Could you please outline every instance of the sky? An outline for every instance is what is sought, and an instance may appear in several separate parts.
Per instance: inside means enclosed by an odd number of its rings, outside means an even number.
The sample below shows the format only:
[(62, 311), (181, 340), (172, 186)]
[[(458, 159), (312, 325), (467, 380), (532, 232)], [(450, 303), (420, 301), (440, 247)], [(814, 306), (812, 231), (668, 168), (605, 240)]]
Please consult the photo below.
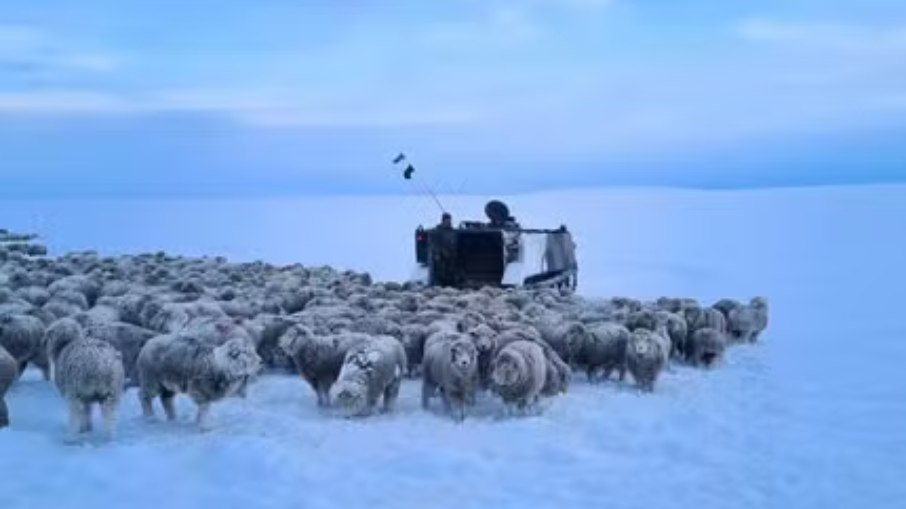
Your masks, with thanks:
[[(561, 0), (237, 1), (4, 0), (0, 15), (0, 197), (64, 196), (229, 195), (414, 192), (507, 193), (549, 188), (625, 185), (743, 187), (906, 181), (906, 62), (906, 3), (901, 0), (803, 0), (723, 1)], [(416, 167), (415, 179), (406, 181), (391, 160), (402, 151)]]

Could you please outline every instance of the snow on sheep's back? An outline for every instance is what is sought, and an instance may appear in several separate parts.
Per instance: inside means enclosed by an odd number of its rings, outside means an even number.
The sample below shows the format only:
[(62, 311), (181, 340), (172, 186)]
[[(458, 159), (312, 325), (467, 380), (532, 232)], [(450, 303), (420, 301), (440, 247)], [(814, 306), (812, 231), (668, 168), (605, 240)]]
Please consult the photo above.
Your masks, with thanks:
[[(66, 408), (51, 386), (30, 371), (8, 396), (14, 424), (0, 433), (0, 483), (4, 508), (159, 507), (458, 507), (790, 507), (897, 507), (906, 494), (899, 475), (906, 470), (906, 341), (897, 298), (906, 283), (906, 186), (728, 191), (650, 190), (587, 190), (501, 197), (525, 226), (567, 226), (575, 233), (580, 263), (580, 293), (593, 296), (691, 296), (709, 303), (720, 298), (765, 295), (771, 302), (771, 322), (761, 344), (730, 349), (726, 365), (708, 373), (675, 365), (651, 395), (612, 385), (590, 386), (579, 376), (568, 394), (553, 400), (541, 417), (498, 421), (484, 413), (459, 425), (419, 408), (417, 383), (405, 383), (397, 414), (360, 421), (342, 421), (318, 413), (309, 387), (296, 378), (267, 377), (254, 386), (246, 400), (231, 400), (213, 408), (214, 432), (197, 434), (191, 424), (191, 404), (180, 399), (181, 422), (176, 425), (143, 423), (134, 391), (128, 392), (122, 411), (121, 436), (117, 443), (80, 448), (64, 447)], [(198, 201), (12, 201), (0, 203), (1, 227), (42, 233), (54, 252), (94, 248), (105, 254), (163, 250), (192, 255), (225, 255), (234, 260), (262, 259), (282, 263), (326, 264), (371, 272), (376, 279), (403, 279), (409, 275), (414, 255), (413, 230), (417, 224), (434, 225), (440, 214), (429, 198), (392, 197)], [(456, 220), (482, 217), (486, 197), (441, 197)]]

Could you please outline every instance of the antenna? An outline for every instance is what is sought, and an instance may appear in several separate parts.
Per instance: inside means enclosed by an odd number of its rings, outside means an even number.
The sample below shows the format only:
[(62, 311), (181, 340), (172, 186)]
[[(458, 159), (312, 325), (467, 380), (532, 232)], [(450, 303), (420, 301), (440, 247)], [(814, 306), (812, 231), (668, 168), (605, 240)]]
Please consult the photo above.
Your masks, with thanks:
[[(405, 162), (407, 163), (403, 171), (403, 178), (407, 180), (412, 180), (416, 168), (410, 163), (408, 163), (407, 156), (403, 153), (401, 153), (393, 159), (393, 164), (398, 165)], [(423, 182), (419, 181), (424, 189), (433, 199), (443, 213), (447, 212), (433, 190)]]

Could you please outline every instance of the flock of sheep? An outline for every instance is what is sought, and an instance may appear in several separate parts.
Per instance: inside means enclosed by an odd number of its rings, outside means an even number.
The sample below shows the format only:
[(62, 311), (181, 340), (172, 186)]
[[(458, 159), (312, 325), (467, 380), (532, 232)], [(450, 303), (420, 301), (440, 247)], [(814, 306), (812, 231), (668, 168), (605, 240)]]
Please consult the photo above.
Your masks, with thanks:
[(31, 364), (55, 385), (69, 409), (71, 442), (92, 430), (91, 409), (96, 403), (101, 408), (107, 438), (114, 438), (118, 411), (125, 390), (135, 388), (145, 416), (153, 418), (158, 398), (168, 420), (175, 420), (174, 397), (185, 393), (197, 406), (197, 425), (208, 430), (211, 405), (227, 397), (246, 397), (247, 389), (264, 371), (300, 375), (317, 397), (317, 404), (351, 417), (392, 411), (404, 378), (421, 380), (424, 409), (438, 396), (446, 413), (461, 421), (482, 392), (498, 397), (510, 413), (537, 410), (539, 401), (565, 393), (576, 370), (595, 383), (616, 374), (622, 383), (627, 373), (642, 391), (653, 391), (660, 375), (670, 361), (708, 368), (719, 364), (728, 345), (755, 342), (768, 323), (767, 301), (759, 296), (747, 302), (724, 300), (708, 306), (686, 298), (661, 298), (649, 303), (627, 298), (592, 300), (560, 291), (488, 288), (472, 291), (392, 283), (373, 283), (367, 274), (301, 265), (277, 266), (264, 263), (230, 263), (222, 258), (176, 257), (161, 253), (106, 258), (90, 251), (50, 258), (36, 249), (7, 249), (0, 230), (0, 428), (9, 424), (10, 412), (2, 397)]

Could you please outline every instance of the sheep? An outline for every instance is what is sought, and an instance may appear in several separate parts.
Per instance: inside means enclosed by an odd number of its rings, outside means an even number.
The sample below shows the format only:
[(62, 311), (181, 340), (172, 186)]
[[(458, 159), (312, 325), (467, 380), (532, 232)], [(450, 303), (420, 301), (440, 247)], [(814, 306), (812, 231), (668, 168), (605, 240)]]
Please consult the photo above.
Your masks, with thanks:
[(139, 353), (146, 343), (157, 334), (153, 331), (134, 325), (122, 322), (91, 323), (85, 327), (86, 334), (94, 338), (104, 340), (116, 348), (121, 353), (125, 374), (126, 388), (139, 386), (136, 370), (136, 364)]
[(572, 371), (568, 363), (563, 360), (552, 347), (543, 341), (537, 344), (541, 346), (546, 359), (546, 368), (545, 383), (541, 393), (544, 396), (553, 396), (567, 392), (569, 387)]
[(686, 320), (678, 314), (666, 311), (657, 311), (655, 314), (657, 321), (659, 327), (663, 326), (671, 343), (671, 357), (682, 357), (685, 350), (688, 337), (688, 326)]
[(570, 362), (571, 354), (569, 348), (570, 343), (581, 343), (585, 341), (585, 337), (589, 334), (587, 326), (579, 321), (572, 320), (555, 324), (544, 324), (537, 327), (542, 337), (557, 353), (563, 361)]
[(428, 332), (427, 326), (416, 323), (410, 323), (402, 327), (403, 332), (402, 343), (405, 349), (407, 357), (407, 376), (411, 378), (420, 371), (423, 359), (425, 343), (427, 338)]
[(491, 365), (497, 348), (496, 333), (486, 325), (480, 324), (466, 331), (467, 336), (472, 340), (476, 348), (478, 355), (478, 364), (480, 383), (480, 388), (485, 391), (490, 387), (491, 379)]
[(61, 337), (53, 345), (53, 380), (59, 392), (69, 405), (69, 434), (66, 443), (76, 443), (79, 435), (92, 431), (91, 410), (93, 404), (99, 404), (103, 416), (106, 438), (112, 441), (115, 437), (118, 409), (124, 388), (125, 374), (120, 353), (111, 345), (105, 341), (85, 336), (80, 329), (78, 336), (65, 338)]
[(503, 401), (509, 411), (514, 405), (522, 412), (540, 401), (541, 393), (546, 383), (547, 361), (541, 345), (531, 341), (519, 340), (509, 344), (498, 352), (492, 363), (492, 389)]
[(48, 286), (48, 290), (55, 298), (59, 296), (68, 296), (62, 298), (72, 298), (73, 292), (83, 296), (85, 304), (84, 308), (86, 309), (94, 305), (94, 303), (101, 294), (101, 285), (88, 276), (82, 275), (72, 275), (61, 278), (55, 281)]
[(690, 335), (685, 357), (688, 363), (696, 367), (702, 367), (709, 368), (717, 364), (722, 360), (726, 347), (726, 339), (723, 333), (713, 328), (703, 328), (697, 330)]
[(0, 317), (0, 346), (4, 347), (9, 354), (13, 356), (18, 365), (18, 375), (21, 376), (30, 362), (40, 369), (45, 380), (50, 380), (48, 359), (44, 353), (44, 346), (43, 339), (45, 327), (41, 320), (31, 315), (8, 315)]
[(623, 325), (611, 322), (604, 322), (591, 327), (586, 337), (574, 336), (574, 343), (570, 345), (571, 359), (574, 367), (585, 371), (589, 382), (607, 380), (613, 371), (617, 370), (621, 381), (625, 378), (626, 368), (626, 350), (630, 334), (629, 330)]
[(9, 354), (3, 346), (0, 346), (0, 429), (10, 426), (10, 420), (8, 408), (5, 398), (6, 393), (15, 380), (19, 378), (18, 362)]
[(700, 329), (707, 328), (712, 328), (722, 333), (727, 332), (727, 321), (722, 312), (714, 307), (697, 307), (692, 307), (686, 308), (684, 313), (688, 326), (688, 333), (691, 334)]
[(280, 346), (291, 359), (297, 372), (310, 386), (317, 396), (317, 403), (319, 407), (327, 407), (331, 406), (330, 397), (330, 389), (337, 379), (341, 370), (345, 356), (348, 350), (370, 340), (371, 336), (360, 333), (344, 333), (325, 336), (315, 335), (309, 328), (302, 325), (293, 325), (282, 335), (279, 341)]
[(660, 374), (669, 361), (670, 347), (669, 339), (661, 332), (654, 332), (643, 328), (639, 328), (632, 332), (626, 350), (626, 366), (638, 386), (644, 391), (653, 391), (656, 382)]
[(379, 399), (383, 396), (383, 412), (391, 412), (399, 393), (403, 375), (407, 370), (407, 360), (405, 351), (401, 343), (392, 336), (374, 336), (370, 341), (358, 345), (348, 350), (345, 356), (343, 365), (336, 381), (329, 392), (331, 398), (347, 417), (368, 415), (373, 412)]
[(747, 305), (742, 305), (732, 308), (727, 311), (727, 331), (731, 339), (739, 342), (748, 343), (753, 343), (757, 341), (760, 334), (766, 329), (768, 322), (768, 309), (767, 300), (762, 297), (753, 297)]
[(454, 333), (454, 335), (426, 344), (423, 363), (422, 407), (428, 410), (430, 401), (439, 389), (445, 409), (452, 413), (455, 409), (454, 417), (460, 421), (465, 420), (465, 407), (474, 404), (479, 383), (478, 360), (478, 351), (471, 339), (462, 334)]
[(168, 421), (176, 420), (174, 399), (177, 394), (183, 393), (189, 396), (198, 408), (195, 423), (201, 431), (210, 430), (209, 415), (212, 404), (236, 394), (244, 388), (249, 379), (257, 375), (262, 363), (253, 346), (242, 338), (233, 338), (220, 345), (215, 345), (210, 342), (193, 336), (177, 333), (157, 336), (148, 341), (140, 352), (136, 364), (140, 387), (139, 395), (144, 417), (154, 418), (153, 400), (159, 396)]
[(292, 363), (279, 346), (279, 339), (295, 322), (287, 317), (265, 313), (253, 318), (249, 326), (256, 327), (260, 327), (260, 338), (257, 343), (257, 353), (262, 359), (263, 364), (270, 369), (288, 370), (292, 367)]

